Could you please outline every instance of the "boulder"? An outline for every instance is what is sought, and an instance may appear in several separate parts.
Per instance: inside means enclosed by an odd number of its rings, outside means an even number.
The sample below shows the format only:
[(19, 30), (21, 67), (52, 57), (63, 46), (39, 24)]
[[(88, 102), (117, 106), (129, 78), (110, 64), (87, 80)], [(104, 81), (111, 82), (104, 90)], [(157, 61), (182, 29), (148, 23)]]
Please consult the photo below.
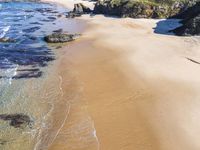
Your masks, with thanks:
[(58, 33), (54, 33), (52, 34), (45, 37), (44, 36), (44, 40), (48, 43), (60, 43), (69, 42), (74, 40), (79, 36), (81, 35), (77, 34), (72, 34)]
[(74, 8), (73, 11), (67, 12), (69, 13), (65, 16), (68, 18), (80, 17), (82, 14), (87, 14), (92, 12), (92, 10), (88, 7), (85, 6), (81, 3), (77, 3), (79, 4), (74, 4)]
[(76, 13), (80, 14), (91, 13), (92, 12), (90, 8), (85, 6), (81, 3), (77, 3), (79, 4), (74, 4), (74, 7), (73, 12)]

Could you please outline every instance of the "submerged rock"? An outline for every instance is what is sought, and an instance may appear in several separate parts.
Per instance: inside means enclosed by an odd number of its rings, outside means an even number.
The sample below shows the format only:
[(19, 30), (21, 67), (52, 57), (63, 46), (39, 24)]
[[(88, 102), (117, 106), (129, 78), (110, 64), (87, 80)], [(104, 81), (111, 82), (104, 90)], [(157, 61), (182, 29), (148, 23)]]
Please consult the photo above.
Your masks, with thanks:
[(1, 116), (0, 114), (0, 119), (5, 121), (9, 121), (10, 126), (12, 126), (16, 128), (23, 128), (27, 126), (28, 126), (30, 127), (32, 122), (29, 116), (28, 116), (24, 114), (2, 114)]
[(26, 29), (21, 30), (26, 33), (29, 33), (34, 32), (40, 29), (40, 27), (38, 26), (34, 27), (33, 27)]
[(0, 42), (3, 43), (13, 43), (17, 41), (14, 39), (12, 39), (8, 37), (2, 37), (4, 38), (0, 38)]
[(72, 18), (79, 17), (83, 14), (77, 13), (75, 13), (71, 11), (72, 12), (68, 12), (66, 16), (68, 18)]
[(8, 141), (1, 139), (0, 140), (0, 145), (5, 145)]
[(72, 34), (58, 33), (54, 33), (45, 37), (44, 38), (45, 41), (49, 43), (61, 43), (68, 42), (72, 41), (76, 39), (81, 35), (77, 34)]
[(55, 30), (52, 32), (57, 33), (62, 33), (63, 31), (63, 29), (57, 29), (59, 30)]
[(72, 18), (79, 17), (83, 14), (71, 12), (68, 12), (66, 16), (68, 18)]

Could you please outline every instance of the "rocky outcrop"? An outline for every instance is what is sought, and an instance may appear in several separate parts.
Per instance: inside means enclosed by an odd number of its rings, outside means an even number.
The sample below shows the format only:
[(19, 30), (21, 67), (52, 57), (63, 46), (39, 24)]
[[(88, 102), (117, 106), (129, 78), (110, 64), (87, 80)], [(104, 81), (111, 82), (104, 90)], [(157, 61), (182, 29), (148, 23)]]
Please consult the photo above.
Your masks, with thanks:
[(81, 3), (77, 3), (79, 4), (74, 4), (74, 8), (73, 11), (68, 12), (67, 16), (66, 17), (70, 18), (79, 17), (84, 14), (87, 14), (92, 12), (92, 10), (88, 7), (85, 6)]
[(185, 5), (182, 1), (176, 1), (172, 3), (168, 4), (157, 3), (150, 1), (152, 0), (146, 1), (142, 1), (122, 0), (117, 0), (119, 1), (113, 0), (99, 0), (96, 4), (94, 9), (94, 13), (99, 14), (112, 15), (122, 17), (142, 18), (167, 18), (171, 16), (173, 16), (183, 10), (183, 9)]
[(179, 18), (184, 20), (180, 22), (183, 24), (182, 26), (177, 28), (174, 30), (172, 31), (177, 35), (189, 36), (192, 35), (200, 35), (200, 2), (197, 2), (195, 5), (189, 8), (185, 11), (184, 12), (179, 14), (179, 15), (176, 16)]
[(81, 3), (77, 3), (79, 4), (74, 4), (74, 7), (73, 12), (76, 13), (84, 14), (85, 13), (91, 13), (92, 12), (90, 8), (85, 6)]
[(27, 126), (31, 127), (32, 120), (31, 120), (29, 116), (22, 114), (4, 114), (0, 115), (0, 120), (9, 121), (10, 126), (12, 126), (16, 128), (25, 128)]
[(45, 37), (44, 36), (44, 40), (48, 43), (61, 43), (68, 42), (72, 41), (76, 39), (81, 35), (77, 34), (72, 34), (58, 33), (54, 33), (52, 34)]

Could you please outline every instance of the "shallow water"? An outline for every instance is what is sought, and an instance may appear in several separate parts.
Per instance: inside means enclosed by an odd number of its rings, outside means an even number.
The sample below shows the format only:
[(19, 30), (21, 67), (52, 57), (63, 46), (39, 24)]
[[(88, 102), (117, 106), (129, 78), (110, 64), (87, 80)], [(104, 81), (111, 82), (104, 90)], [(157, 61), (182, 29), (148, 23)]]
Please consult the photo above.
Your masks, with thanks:
[[(63, 132), (62, 136), (67, 137), (69, 142), (64, 141), (70, 149), (82, 149), (88, 145), (88, 143), (92, 143), (96, 150), (96, 138), (94, 134), (95, 130), (91, 120), (85, 111), (78, 109), (82, 105), (79, 101), (79, 96), (81, 92), (80, 87), (73, 88), (74, 76), (71, 72), (67, 73), (68, 77), (68, 81), (64, 81), (58, 70), (59, 54), (53, 49), (46, 44), (43, 40), (44, 35), (50, 34), (55, 30), (62, 28), (64, 32), (69, 31), (73, 33), (77, 31), (76, 28), (77, 24), (76, 20), (70, 20), (64, 17), (67, 10), (63, 7), (50, 4), (40, 3), (11, 2), (7, 3), (0, 2), (0, 38), (8, 38), (13, 41), (6, 43), (0, 42), (0, 150), (43, 150), (48, 149), (57, 138), (57, 137), (65, 123), (69, 123), (70, 128)], [(29, 119), (24, 121), (23, 118), (21, 120), (11, 119), (9, 115), (19, 115), (27, 117)], [(63, 91), (62, 84), (69, 87), (67, 91)], [(69, 119), (68, 115), (72, 113), (76, 117)], [(71, 108), (76, 108), (78, 112), (71, 111)]]

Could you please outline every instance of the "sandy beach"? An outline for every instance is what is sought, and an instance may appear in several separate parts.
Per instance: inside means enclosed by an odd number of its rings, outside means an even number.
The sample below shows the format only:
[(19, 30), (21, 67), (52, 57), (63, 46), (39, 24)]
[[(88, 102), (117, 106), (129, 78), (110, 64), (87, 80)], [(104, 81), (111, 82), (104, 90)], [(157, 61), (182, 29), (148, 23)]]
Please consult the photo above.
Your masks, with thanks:
[[(159, 20), (145, 19), (134, 19), (126, 18), (122, 19), (100, 16), (102, 15), (92, 16), (85, 15), (77, 19), (83, 21), (87, 24), (82, 36), (76, 41), (71, 43), (59, 50), (60, 58), (58, 65), (58, 69), (63, 80), (62, 87), (65, 97), (69, 91), (76, 91), (80, 92), (77, 100), (72, 102), (70, 110), (67, 117), (49, 148), (51, 150), (122, 150), (197, 150), (200, 148), (199, 137), (200, 114), (199, 109), (200, 103), (199, 99), (200, 81), (200, 65), (197, 63), (200, 62), (199, 52), (200, 46), (198, 37), (179, 37), (171, 35), (161, 34), (154, 33), (154, 29)], [(72, 4), (78, 1), (61, 1), (51, 0), (51, 2), (57, 2), (62, 4), (69, 8), (72, 8)], [(75, 76), (73, 85), (65, 84), (68, 80), (68, 72), (72, 72)], [(78, 132), (69, 132), (73, 128)], [(80, 118), (87, 118), (85, 121)]]

